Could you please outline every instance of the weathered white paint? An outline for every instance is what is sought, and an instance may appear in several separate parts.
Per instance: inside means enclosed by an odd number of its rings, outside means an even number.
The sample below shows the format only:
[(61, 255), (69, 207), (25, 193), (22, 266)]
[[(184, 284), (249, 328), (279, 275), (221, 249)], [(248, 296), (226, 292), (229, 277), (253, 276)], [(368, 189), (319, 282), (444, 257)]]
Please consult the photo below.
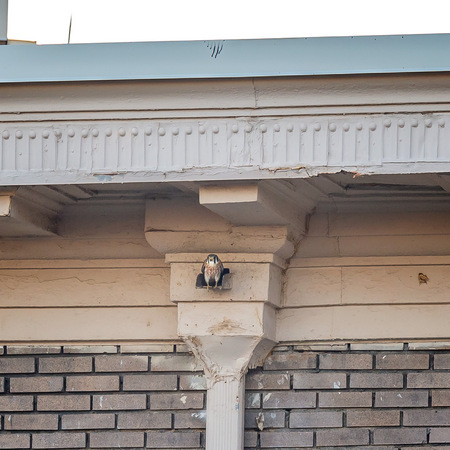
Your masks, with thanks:
[(314, 201), (305, 199), (295, 195), (293, 188), (289, 189), (282, 185), (272, 186), (261, 183), (257, 184), (250, 184), (222, 186), (199, 186), (199, 203), (235, 225), (250, 226), (275, 225), (286, 225), (297, 226), (302, 229), (306, 213), (314, 207)]
[(246, 178), (276, 178), (307, 177), (321, 173), (332, 173), (344, 170), (362, 173), (410, 173), (412, 163), (416, 173), (447, 171), (446, 163), (450, 160), (450, 151), (446, 143), (450, 137), (449, 114), (424, 114), (388, 115), (309, 116), (264, 118), (248, 118), (242, 117), (198, 120), (142, 121), (50, 122), (27, 124), (3, 123), (1, 127), (0, 150), (2, 157), (0, 164), (0, 181), (5, 185), (18, 184), (73, 183), (88, 182), (93, 183), (129, 181), (200, 180), (242, 178), (239, 172), (245, 173)]
[(233, 449), (240, 450), (244, 448), (244, 423), (245, 401), (245, 383), (244, 378), (238, 379), (232, 379), (232, 378), (221, 380), (216, 383), (208, 390), (207, 397), (206, 445), (206, 450), (226, 450)]
[[(173, 253), (230, 253), (230, 249), (235, 253), (270, 253), (285, 259), (293, 254), (295, 239), (299, 238), (298, 228), (302, 229), (301, 225), (294, 227), (297, 234), (290, 232), (290, 227), (282, 225), (276, 226), (235, 226), (223, 218), (198, 203), (198, 199), (186, 197), (188, 198), (163, 198), (148, 200), (146, 204), (145, 236), (150, 246), (163, 255)], [(240, 203), (236, 202), (236, 208), (240, 208)]]
[(74, 121), (90, 119), (168, 119), (184, 117), (270, 117), (282, 115), (310, 115), (327, 113), (340, 115), (378, 113), (423, 113), (447, 111), (450, 100), (448, 89), (448, 74), (427, 74), (390, 75), (368, 75), (362, 76), (318, 77), (262, 78), (255, 79), (175, 80), (113, 82), (53, 83), (36, 85), (30, 84), (9, 84), (0, 86), (2, 101), (0, 109), (4, 121), (17, 122), (33, 122), (37, 119)]

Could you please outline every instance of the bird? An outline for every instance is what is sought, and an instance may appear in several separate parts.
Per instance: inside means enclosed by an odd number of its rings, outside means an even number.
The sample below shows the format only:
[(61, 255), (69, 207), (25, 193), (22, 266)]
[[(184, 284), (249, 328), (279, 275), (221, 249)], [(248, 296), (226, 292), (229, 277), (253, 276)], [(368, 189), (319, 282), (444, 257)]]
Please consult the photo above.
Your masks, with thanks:
[(218, 283), (221, 277), (224, 270), (223, 264), (217, 255), (213, 254), (209, 254), (204, 261), (202, 267), (201, 271), (203, 275), (206, 285), (208, 291), (211, 286), (210, 282), (213, 280), (215, 281), (214, 289), (218, 287)]

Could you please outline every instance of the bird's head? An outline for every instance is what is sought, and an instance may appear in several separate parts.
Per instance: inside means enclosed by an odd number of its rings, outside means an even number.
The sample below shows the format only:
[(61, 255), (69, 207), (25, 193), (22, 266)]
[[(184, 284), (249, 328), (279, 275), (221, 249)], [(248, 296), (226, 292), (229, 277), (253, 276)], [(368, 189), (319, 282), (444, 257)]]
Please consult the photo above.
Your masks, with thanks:
[(209, 254), (206, 259), (206, 264), (216, 265), (219, 261), (219, 259), (217, 255), (213, 254)]

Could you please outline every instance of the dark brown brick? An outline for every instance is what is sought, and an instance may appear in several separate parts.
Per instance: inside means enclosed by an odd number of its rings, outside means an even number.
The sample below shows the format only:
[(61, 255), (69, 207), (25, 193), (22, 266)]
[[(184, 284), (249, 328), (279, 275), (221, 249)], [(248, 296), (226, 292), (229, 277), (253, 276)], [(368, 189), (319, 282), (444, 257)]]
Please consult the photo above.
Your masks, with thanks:
[(148, 371), (148, 356), (140, 355), (107, 355), (95, 356), (95, 372), (123, 372)]
[(445, 353), (443, 354), (436, 354), (434, 357), (434, 368), (437, 369), (450, 369), (450, 353)]
[(203, 411), (183, 412), (176, 412), (174, 415), (174, 429), (202, 429), (206, 428), (206, 411), (202, 410)]
[(403, 414), (403, 424), (406, 426), (433, 426), (450, 425), (450, 409), (440, 409), (436, 410), (432, 409), (419, 409), (415, 410), (405, 410)]
[(40, 411), (69, 411), (90, 410), (90, 395), (41, 395), (37, 397), (37, 409)]
[(140, 375), (124, 375), (123, 380), (123, 390), (134, 391), (162, 391), (177, 390), (177, 375), (173, 374), (162, 375), (158, 374), (145, 374)]
[(261, 406), (261, 397), (260, 393), (256, 393), (248, 392), (246, 394), (245, 408), (249, 409), (260, 408)]
[(33, 444), (33, 448), (44, 449), (58, 448), (61, 449), (86, 448), (86, 437), (85, 433), (73, 433), (55, 432), (53, 433), (45, 433), (33, 434), (32, 439)]
[(288, 448), (311, 447), (313, 446), (313, 433), (306, 431), (307, 432), (299, 431), (262, 431), (260, 434), (261, 448)]
[(179, 379), (180, 381), (179, 390), (206, 390), (207, 386), (206, 385), (206, 379), (203, 375), (191, 374), (187, 375), (180, 375)]
[(392, 426), (396, 426), (400, 425), (400, 411), (380, 410), (348, 410), (347, 413), (347, 427), (369, 427)]
[(170, 412), (159, 412), (143, 411), (141, 412), (119, 413), (118, 418), (118, 429), (166, 429), (171, 428), (172, 416)]
[(403, 390), (401, 391), (382, 391), (376, 392), (375, 397), (375, 407), (424, 407), (428, 406), (428, 392), (423, 390), (419, 390), (409, 391)]
[(369, 430), (363, 429), (353, 429), (339, 428), (337, 429), (319, 430), (316, 432), (317, 446), (346, 446), (344, 445), (352, 446), (352, 445), (356, 446), (369, 445)]
[(288, 374), (278, 373), (265, 373), (255, 372), (246, 376), (246, 389), (251, 390), (273, 390), (290, 389), (290, 377)]
[(275, 352), (270, 355), (264, 362), (264, 370), (288, 370), (311, 369), (315, 369), (317, 365), (317, 355), (313, 353), (285, 352)]
[(61, 422), (61, 428), (64, 430), (104, 429), (113, 428), (115, 427), (115, 414), (97, 414), (87, 413), (85, 414), (66, 414), (62, 415)]
[(69, 373), (92, 372), (92, 357), (66, 357), (58, 356), (56, 357), (45, 357), (39, 358), (39, 373)]
[(374, 444), (396, 444), (400, 445), (405, 444), (417, 444), (426, 443), (427, 437), (427, 430), (424, 428), (402, 428), (398, 429), (394, 428), (379, 428), (374, 430), (373, 434)]
[(90, 433), (90, 447), (93, 448), (140, 448), (144, 447), (144, 432), (133, 431), (129, 432), (100, 431), (99, 431)]
[(16, 450), (21, 449), (30, 449), (30, 444), (31, 438), (30, 434), (22, 434), (24, 433), (16, 434), (8, 434), (0, 433), (0, 449), (12, 449)]
[(30, 357), (10, 357), (6, 356), (4, 357), (0, 357), (0, 374), (26, 373), (33, 373), (35, 370), (35, 362), (34, 358)]
[(342, 389), (346, 388), (346, 374), (341, 372), (324, 372), (318, 373), (303, 372), (299, 373), (295, 373), (293, 376), (293, 389)]
[(10, 378), (10, 392), (14, 393), (25, 392), (58, 392), (63, 390), (63, 377), (57, 377), (36, 376), (32, 377), (14, 377)]
[(256, 447), (257, 445), (257, 440), (258, 436), (257, 432), (251, 431), (245, 431), (244, 436), (244, 446), (245, 448)]
[(319, 369), (344, 370), (357, 370), (372, 369), (372, 355), (368, 354), (334, 353), (325, 354), (319, 355)]
[(204, 406), (204, 394), (199, 392), (176, 392), (178, 393), (150, 394), (150, 409), (154, 410), (183, 409), (202, 409)]
[(400, 373), (388, 373), (366, 372), (363, 373), (352, 373), (350, 376), (350, 388), (365, 388), (369, 389), (386, 388), (403, 388), (403, 375)]
[(24, 396), (16, 395), (12, 396), (6, 395), (2, 395), (0, 398), (0, 411), (4, 412), (15, 411), (33, 411), (33, 396)]
[(69, 345), (63, 347), (63, 353), (82, 354), (91, 354), (112, 353), (117, 353), (118, 349), (117, 345)]
[(433, 390), (432, 393), (432, 406), (450, 406), (450, 390)]
[(5, 415), (4, 424), (4, 429), (7, 430), (57, 430), (58, 428), (58, 414), (12, 414), (10, 415)]
[[(447, 428), (431, 428), (430, 433), (430, 443), (441, 443), (446, 444), (450, 443), (450, 427), (445, 427)], [(447, 422), (448, 426), (449, 422)]]
[(168, 448), (196, 448), (200, 447), (200, 443), (201, 433), (192, 431), (167, 431), (163, 432), (155, 431), (149, 431), (147, 434), (147, 448), (157, 449)]
[(7, 351), (8, 355), (15, 355), (36, 354), (56, 354), (61, 353), (61, 346), (56, 346), (34, 345), (12, 345), (7, 347)]
[(317, 428), (342, 427), (343, 423), (343, 416), (342, 412), (332, 411), (309, 411), (305, 412), (301, 411), (292, 411), (290, 415), (290, 428)]
[(420, 373), (411, 373), (407, 375), (407, 388), (450, 388), (450, 372), (422, 372)]
[(263, 420), (264, 429), (277, 428), (285, 428), (285, 419), (286, 415), (285, 411), (266, 411), (262, 412), (254, 411), (247, 411), (245, 414), (245, 428), (252, 429), (258, 429), (257, 420)]
[(316, 405), (316, 394), (313, 392), (294, 392), (291, 391), (287, 392), (269, 392), (263, 394), (263, 408), (268, 409), (281, 409), (288, 408), (286, 409), (297, 408), (314, 408)]
[(203, 369), (201, 362), (194, 356), (188, 355), (180, 355), (177, 354), (173, 355), (153, 355), (151, 358), (151, 371), (202, 371)]
[(93, 410), (137, 410), (146, 409), (147, 399), (146, 394), (107, 394), (103, 395), (93, 395)]
[(68, 392), (73, 391), (119, 391), (119, 376), (111, 375), (100, 376), (96, 375), (83, 375), (81, 376), (68, 376), (66, 379), (66, 389)]
[(372, 406), (372, 396), (371, 392), (355, 392), (340, 391), (336, 392), (319, 392), (319, 407), (333, 407), (346, 408), (355, 407), (353, 408), (362, 407), (368, 407)]
[(429, 355), (412, 352), (408, 353), (390, 353), (381, 353), (376, 356), (376, 369), (395, 370), (420, 369), (429, 369)]

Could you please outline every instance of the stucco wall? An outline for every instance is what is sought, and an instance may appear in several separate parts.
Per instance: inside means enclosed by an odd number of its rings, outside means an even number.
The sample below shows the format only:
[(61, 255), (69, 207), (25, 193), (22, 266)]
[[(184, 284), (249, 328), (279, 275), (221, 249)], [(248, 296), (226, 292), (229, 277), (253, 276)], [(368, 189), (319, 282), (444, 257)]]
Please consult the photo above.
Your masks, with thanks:
[[(284, 305), (278, 314), (278, 339), (283, 342), (346, 339), (449, 339), (448, 317), (450, 312), (449, 288), (450, 257), (449, 212), (422, 212), (334, 213), (317, 213), (311, 217), (307, 236), (301, 241), (297, 254), (289, 263), (284, 290)], [(60, 217), (59, 236), (1, 240), (0, 283), (2, 291), (0, 302), (2, 309), (0, 339), (4, 342), (127, 341), (176, 340), (176, 306), (169, 299), (170, 268), (144, 238), (144, 200), (111, 204), (75, 205), (66, 207)], [(428, 283), (419, 283), (418, 273), (428, 276)]]
[[(400, 339), (449, 338), (448, 318), (450, 311), (449, 289), (450, 269), (449, 245), (450, 241), (449, 213), (432, 211), (404, 212), (389, 211), (362, 212), (320, 213), (312, 216), (308, 234), (300, 244), (296, 257), (292, 259), (286, 277), (284, 309), (279, 312), (278, 337), (281, 341), (328, 339)], [(421, 273), (429, 278), (424, 284), (418, 278)]]

